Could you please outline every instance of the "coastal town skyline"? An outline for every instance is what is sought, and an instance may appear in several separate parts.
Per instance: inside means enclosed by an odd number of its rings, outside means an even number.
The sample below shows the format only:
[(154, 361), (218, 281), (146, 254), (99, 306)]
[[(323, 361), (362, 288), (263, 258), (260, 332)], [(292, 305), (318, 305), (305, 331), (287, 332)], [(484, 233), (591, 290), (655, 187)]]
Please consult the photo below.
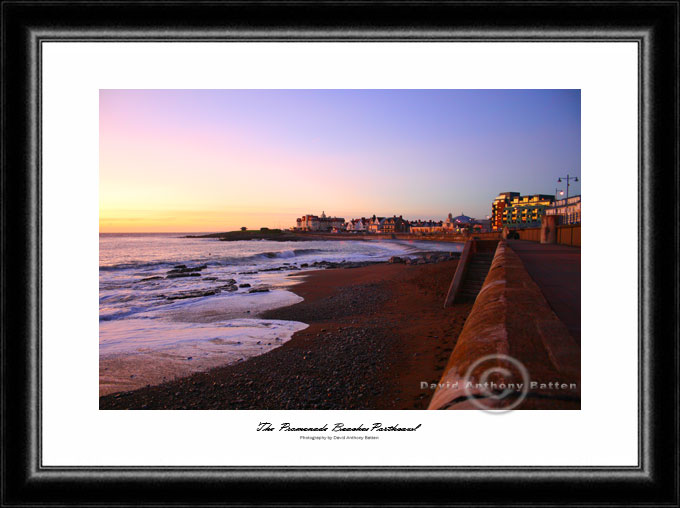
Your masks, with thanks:
[[(449, 213), (483, 219), (491, 215), (491, 202), (500, 192), (517, 190), (524, 194), (555, 194), (557, 176), (580, 173), (580, 90), (100, 90), (100, 232), (206, 232), (265, 227), (288, 229), (302, 213), (326, 213), (346, 218), (402, 215), (412, 220), (445, 220)], [(569, 194), (581, 194), (577, 186)]]

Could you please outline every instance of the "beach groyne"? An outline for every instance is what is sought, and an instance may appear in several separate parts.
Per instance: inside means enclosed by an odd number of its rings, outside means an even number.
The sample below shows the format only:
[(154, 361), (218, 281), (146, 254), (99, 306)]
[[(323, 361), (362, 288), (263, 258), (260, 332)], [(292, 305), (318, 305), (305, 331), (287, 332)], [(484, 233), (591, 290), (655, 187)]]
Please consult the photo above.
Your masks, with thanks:
[(429, 405), (428, 409), (478, 409), (478, 405), (472, 404), (469, 400), (486, 398), (485, 407), (501, 409), (511, 403), (513, 396), (502, 401), (489, 396), (489, 392), (475, 386), (494, 370), (497, 380), (503, 381), (503, 372), (508, 370), (507, 357), (515, 359), (525, 367), (531, 381), (539, 382), (538, 387), (527, 394), (532, 398), (530, 408), (550, 407), (575, 408), (580, 406), (580, 392), (578, 388), (565, 393), (542, 389), (541, 381), (562, 381), (570, 386), (580, 384), (580, 348), (550, 307), (539, 288), (529, 275), (515, 252), (503, 240), (498, 243), (491, 266), (480, 292), (466, 321)]

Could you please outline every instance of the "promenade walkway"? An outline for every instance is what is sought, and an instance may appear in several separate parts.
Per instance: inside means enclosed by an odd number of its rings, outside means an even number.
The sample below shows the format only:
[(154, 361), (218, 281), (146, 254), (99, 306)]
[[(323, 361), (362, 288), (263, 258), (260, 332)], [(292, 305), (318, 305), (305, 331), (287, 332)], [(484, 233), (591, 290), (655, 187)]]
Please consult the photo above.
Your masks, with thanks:
[(572, 335), (580, 345), (581, 329), (581, 248), (519, 240), (508, 240), (508, 244), (517, 254), (523, 263), (528, 273), (540, 288), (553, 311), (567, 327)]

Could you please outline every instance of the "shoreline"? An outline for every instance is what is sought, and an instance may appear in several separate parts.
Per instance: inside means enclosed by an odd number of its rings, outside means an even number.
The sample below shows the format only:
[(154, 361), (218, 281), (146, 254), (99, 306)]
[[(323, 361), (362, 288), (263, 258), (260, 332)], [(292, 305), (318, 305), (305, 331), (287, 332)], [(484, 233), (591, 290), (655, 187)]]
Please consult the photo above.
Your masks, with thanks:
[[(268, 232), (250, 231), (243, 232), (237, 231), (184, 236), (181, 238), (188, 238), (215, 239), (221, 241), (240, 241), (263, 240), (283, 242), (290, 241), (321, 241), (326, 240), (343, 241), (347, 240), (358, 241), (402, 240), (411, 241), (430, 241), (448, 243), (463, 243), (470, 237), (462, 234), (446, 233), (370, 233), (366, 232), (356, 233), (342, 232), (338, 233), (322, 232), (305, 232), (282, 230), (277, 231), (273, 230)], [(500, 237), (500, 233), (485, 233), (472, 234), (472, 236), (486, 236), (491, 235), (495, 238)]]
[(456, 259), (437, 263), (413, 265), (386, 263), (348, 269), (338, 268), (290, 274), (303, 279), (292, 291), (305, 299), (299, 303), (265, 312), (258, 318), (299, 321), (310, 325), (280, 347), (238, 363), (215, 368), (153, 386), (100, 397), (100, 409), (426, 409), (433, 391), (420, 389), (420, 381), (436, 382), (441, 375), (472, 305), (462, 304), (443, 310), (442, 303), (457, 264)]

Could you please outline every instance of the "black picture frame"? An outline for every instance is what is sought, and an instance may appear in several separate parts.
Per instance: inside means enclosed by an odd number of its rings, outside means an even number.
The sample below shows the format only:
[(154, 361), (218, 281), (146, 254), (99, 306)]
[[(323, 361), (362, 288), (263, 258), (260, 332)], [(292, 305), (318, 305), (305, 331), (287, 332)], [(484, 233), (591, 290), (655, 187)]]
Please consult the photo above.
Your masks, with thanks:
[[(459, 504), (509, 505), (516, 504), (660, 505), (678, 506), (678, 145), (678, 57), (679, 5), (678, 1), (527, 2), (252, 2), (2, 1), (2, 506), (130, 504), (186, 505), (231, 504), (382, 504), (386, 505)], [(45, 467), (40, 464), (41, 244), (41, 44), (46, 41), (207, 41), (226, 41), (636, 41), (639, 45), (640, 93), (639, 172), (639, 335), (640, 353), (639, 420), (640, 464), (636, 467), (562, 467), (558, 468), (440, 467), (322, 467), (184, 467)], [(633, 203), (620, 205), (628, 214), (636, 212)], [(622, 243), (628, 232), (622, 227)]]

